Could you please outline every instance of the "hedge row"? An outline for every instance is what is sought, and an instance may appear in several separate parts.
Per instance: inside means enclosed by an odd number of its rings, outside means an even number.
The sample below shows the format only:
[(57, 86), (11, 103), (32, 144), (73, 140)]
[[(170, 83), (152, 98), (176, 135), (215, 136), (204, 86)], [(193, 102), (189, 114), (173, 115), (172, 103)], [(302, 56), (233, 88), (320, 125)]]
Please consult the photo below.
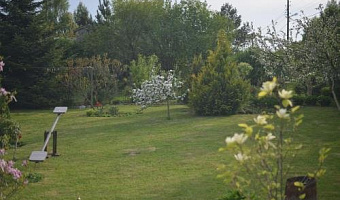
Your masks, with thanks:
[(332, 98), (329, 96), (322, 95), (316, 96), (317, 95), (307, 96), (300, 95), (296, 95), (293, 97), (293, 101), (294, 105), (301, 105), (314, 106), (319, 105), (317, 106), (322, 106), (327, 107), (325, 106), (330, 106), (332, 102)]

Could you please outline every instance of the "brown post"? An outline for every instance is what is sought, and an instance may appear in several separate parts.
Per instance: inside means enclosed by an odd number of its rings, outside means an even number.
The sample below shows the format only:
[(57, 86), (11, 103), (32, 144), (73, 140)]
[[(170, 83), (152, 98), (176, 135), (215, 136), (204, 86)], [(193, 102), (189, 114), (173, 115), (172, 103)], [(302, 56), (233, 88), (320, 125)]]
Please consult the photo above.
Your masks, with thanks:
[(53, 136), (53, 145), (52, 156), (59, 156), (59, 154), (57, 152), (57, 131), (54, 131), (52, 132)]
[[(305, 176), (300, 176), (298, 177), (294, 177), (287, 179), (285, 191), (285, 200), (301, 200), (299, 197), (301, 195), (305, 194), (305, 198), (303, 200), (317, 200), (317, 187), (316, 180), (313, 178), (309, 178)], [(305, 183), (304, 185), (304, 189), (302, 190), (298, 187), (294, 185), (294, 182), (300, 182)]]

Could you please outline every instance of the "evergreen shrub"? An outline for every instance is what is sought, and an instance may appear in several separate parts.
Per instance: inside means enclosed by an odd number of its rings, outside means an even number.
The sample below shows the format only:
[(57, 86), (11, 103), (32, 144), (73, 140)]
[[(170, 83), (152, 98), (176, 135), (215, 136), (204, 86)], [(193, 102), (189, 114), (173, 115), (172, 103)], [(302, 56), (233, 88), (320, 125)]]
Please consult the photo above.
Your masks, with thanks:
[(247, 102), (250, 96), (250, 84), (241, 76), (236, 63), (233, 60), (231, 53), (231, 46), (224, 31), (219, 31), (217, 46), (215, 50), (210, 52), (205, 65), (197, 76), (193, 77), (192, 89), (189, 95), (190, 105), (198, 115), (231, 115), (242, 109)]

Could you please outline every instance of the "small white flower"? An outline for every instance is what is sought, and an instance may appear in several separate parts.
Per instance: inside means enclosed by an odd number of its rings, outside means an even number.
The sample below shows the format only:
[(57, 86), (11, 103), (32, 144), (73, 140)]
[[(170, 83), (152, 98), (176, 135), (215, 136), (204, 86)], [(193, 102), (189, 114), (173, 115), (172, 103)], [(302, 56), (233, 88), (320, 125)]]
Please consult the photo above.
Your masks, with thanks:
[(272, 93), (272, 92), (276, 86), (277, 85), (275, 81), (267, 81), (263, 83), (262, 86), (261, 91), (268, 93)]
[(243, 134), (239, 134), (235, 133), (233, 137), (235, 142), (239, 144), (242, 144), (247, 140), (248, 136), (242, 133)]
[(249, 156), (246, 155), (241, 153), (237, 153), (239, 154), (235, 154), (234, 156), (237, 161), (242, 162), (250, 158), (249, 157)]
[(268, 141), (272, 140), (276, 138), (273, 134), (272, 136), (272, 133), (271, 133), (267, 134), (267, 135), (265, 139)]
[(287, 110), (285, 109), (278, 109), (280, 110), (276, 111), (277, 116), (280, 118), (285, 119), (289, 118), (289, 114), (287, 114)]
[(243, 144), (247, 139), (249, 137), (243, 134), (241, 134), (235, 133), (233, 137), (227, 137), (225, 141), (228, 144), (226, 145), (234, 143)]
[(280, 93), (280, 90), (278, 93), (280, 97), (280, 98), (284, 99), (288, 99), (292, 98), (293, 94), (292, 96), (292, 91), (287, 91), (283, 89)]
[(263, 125), (267, 124), (266, 117), (262, 115), (258, 115), (255, 119), (254, 117), (255, 124), (256, 123), (259, 125)]
[(231, 144), (235, 142), (234, 138), (230, 137), (227, 137), (225, 141), (227, 145)]
[(266, 136), (261, 137), (264, 139), (264, 147), (267, 151), (269, 149), (269, 145), (270, 146), (275, 149), (276, 148), (275, 144), (274, 144), (270, 141), (276, 138), (273, 134), (272, 136), (272, 133), (268, 133), (270, 134), (266, 134), (268, 135)]

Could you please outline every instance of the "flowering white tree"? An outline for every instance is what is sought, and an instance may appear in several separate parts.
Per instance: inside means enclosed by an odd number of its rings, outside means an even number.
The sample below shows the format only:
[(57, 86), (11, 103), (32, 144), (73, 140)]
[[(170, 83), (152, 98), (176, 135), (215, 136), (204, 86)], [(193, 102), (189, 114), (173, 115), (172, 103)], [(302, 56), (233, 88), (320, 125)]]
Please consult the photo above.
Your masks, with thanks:
[(340, 4), (333, 0), (328, 3), (325, 9), (320, 5), (319, 9), (320, 11), (320, 17), (309, 19), (311, 18), (305, 17), (298, 21), (298, 28), (304, 30), (304, 37), (299, 49), (300, 53), (296, 55), (302, 60), (300, 65), (307, 71), (313, 71), (319, 74), (321, 80), (323, 80), (329, 84), (333, 97), (333, 99), (339, 111), (340, 111), (340, 104), (337, 95), (337, 83), (339, 83), (340, 77), (340, 58), (339, 60), (340, 42), (339, 32), (340, 26)]
[(150, 80), (144, 81), (141, 85), (141, 89), (133, 89), (133, 97), (132, 95), (134, 101), (137, 105), (141, 105), (141, 109), (145, 109), (149, 106), (166, 101), (167, 103), (167, 115), (170, 120), (170, 100), (183, 99), (186, 94), (180, 95), (176, 95), (177, 90), (182, 87), (183, 83), (176, 78), (173, 70), (169, 70), (166, 76), (160, 75), (152, 75)]
[(340, 79), (339, 55), (340, 47), (339, 27), (340, 21), (340, 4), (333, 0), (327, 3), (325, 10), (321, 4), (318, 9), (320, 12), (320, 16), (312, 18), (305, 16), (298, 20), (296, 20), (297, 24), (295, 29), (299, 35), (301, 33), (303, 38), (299, 42), (296, 37), (294, 42), (291, 32), (288, 40), (285, 39), (286, 35), (282, 33), (277, 32), (274, 25), (271, 29), (269, 27), (267, 34), (263, 36), (261, 31), (255, 43), (260, 50), (256, 58), (263, 66), (268, 76), (274, 76), (278, 77), (280, 84), (289, 81), (303, 83), (307, 88), (307, 95), (312, 95), (315, 82), (329, 85), (332, 93), (333, 99), (340, 112), (340, 105), (337, 94), (338, 83)]

